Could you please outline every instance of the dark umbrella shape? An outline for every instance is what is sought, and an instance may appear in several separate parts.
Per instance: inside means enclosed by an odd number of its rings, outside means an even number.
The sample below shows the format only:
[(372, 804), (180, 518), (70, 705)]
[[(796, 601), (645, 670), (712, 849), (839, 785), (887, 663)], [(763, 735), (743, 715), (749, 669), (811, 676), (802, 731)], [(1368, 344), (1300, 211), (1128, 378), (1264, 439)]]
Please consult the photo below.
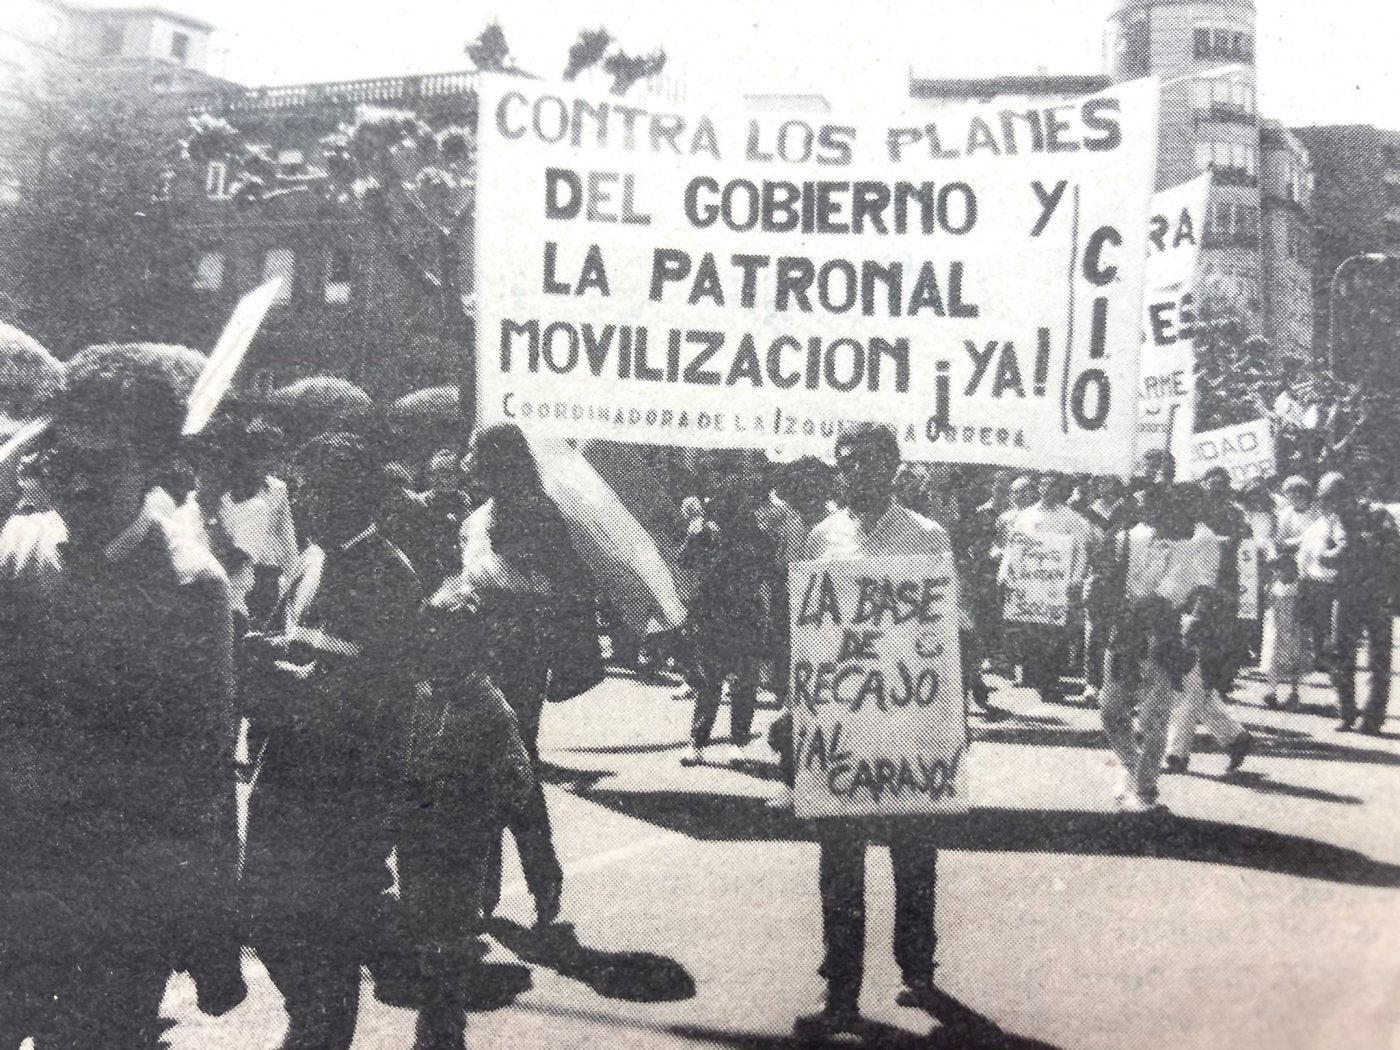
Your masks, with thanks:
[(330, 429), (340, 427), (363, 429), (373, 416), (374, 402), (364, 390), (347, 380), (332, 376), (316, 375), (298, 380), (274, 391), (268, 401), (269, 408), (284, 429), (297, 440), (304, 440)]
[(455, 424), (461, 422), (460, 397), (459, 387), (453, 386), (440, 386), (420, 389), (398, 398), (389, 404), (387, 412), (389, 419), (396, 424)]

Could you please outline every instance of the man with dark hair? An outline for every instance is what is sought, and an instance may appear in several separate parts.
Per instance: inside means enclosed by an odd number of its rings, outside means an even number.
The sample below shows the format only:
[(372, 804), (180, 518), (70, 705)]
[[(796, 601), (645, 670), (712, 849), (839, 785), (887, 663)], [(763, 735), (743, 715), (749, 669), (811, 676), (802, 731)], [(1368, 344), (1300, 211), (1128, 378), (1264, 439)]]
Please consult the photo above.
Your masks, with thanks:
[[(825, 819), (817, 822), (825, 956), (820, 972), (828, 981), (824, 1012), (798, 1020), (798, 1031), (829, 1034), (854, 1030), (860, 1026), (859, 1004), (865, 941), (865, 855), (870, 838), (887, 833), (893, 870), (895, 901), (894, 949), (905, 987), (896, 1000), (902, 1005), (923, 1008), (946, 1025), (966, 1025), (974, 1015), (934, 988), (936, 846), (931, 821), (917, 816), (878, 820)], [(900, 462), (899, 442), (890, 427), (866, 424), (840, 434), (835, 449), (838, 470), (845, 485), (846, 505), (812, 529), (804, 554), (805, 559), (828, 561), (855, 560), (873, 556), (929, 557), (952, 556), (948, 534), (941, 526), (906, 509), (895, 500), (895, 480)]]
[(231, 613), (227, 581), (212, 555), (185, 546), (153, 495), (173, 464), (188, 395), (203, 361), (186, 348), (135, 344), (87, 348), (72, 359), (38, 474), (67, 530), (57, 566), (36, 585), (22, 571), (0, 582), (0, 719), (3, 850), (6, 858), (0, 972), (0, 1046), (34, 1033), (40, 1046), (155, 1047), (159, 1036), (157, 1009), (170, 971), (192, 971), (205, 1012), (225, 1012), (244, 995), (229, 908), (237, 854), (233, 759)]
[(283, 632), (262, 638), (268, 744), (259, 790), (262, 798), (252, 830), (248, 874), (254, 917), (254, 944), (284, 996), (291, 1026), (285, 1047), (300, 1050), (346, 1050), (354, 1033), (360, 966), (371, 959), (367, 933), (389, 883), (386, 861), (393, 842), (393, 821), (402, 801), (409, 718), (415, 689), (412, 643), (423, 594), (406, 557), (379, 534), (375, 519), (389, 483), (359, 437), (332, 433), (312, 440), (295, 455), (289, 480), (298, 527), (326, 553), (318, 574), (301, 596), (301, 616)]

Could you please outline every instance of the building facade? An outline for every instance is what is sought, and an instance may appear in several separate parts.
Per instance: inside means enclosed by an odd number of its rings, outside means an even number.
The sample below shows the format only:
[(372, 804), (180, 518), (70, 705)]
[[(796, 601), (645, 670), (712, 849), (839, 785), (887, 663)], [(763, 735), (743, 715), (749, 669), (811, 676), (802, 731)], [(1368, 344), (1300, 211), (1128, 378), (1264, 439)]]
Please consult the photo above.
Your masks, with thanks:
[(1335, 367), (1342, 376), (1365, 383), (1378, 382), (1388, 391), (1400, 387), (1394, 364), (1400, 352), (1400, 221), (1400, 132), (1364, 125), (1300, 127), (1292, 132), (1310, 151), (1316, 171), (1314, 219), (1316, 254), (1313, 276), (1316, 344), (1328, 355), (1335, 339)]
[(1158, 189), (1180, 185), (1210, 170), (1213, 185), (1202, 249), (1200, 281), (1206, 301), (1241, 316), (1249, 329), (1264, 336), (1280, 358), (1302, 362), (1311, 360), (1313, 340), (1311, 273), (1311, 167), (1306, 146), (1280, 125), (1260, 118), (1255, 93), (1255, 15), (1252, 0), (1118, 0), (1105, 30), (1105, 73), (1101, 75), (1039, 75), (965, 79), (912, 79), (911, 94), (918, 103), (935, 106), (994, 98), (1027, 105), (1095, 93), (1112, 83), (1156, 74), (1162, 82), (1157, 179)]
[(1162, 82), (1157, 176), (1159, 189), (1183, 183), (1208, 170), (1213, 176), (1205, 244), (1202, 251), (1200, 283), (1207, 297), (1244, 314), (1250, 327), (1265, 337), (1278, 358), (1303, 364), (1313, 360), (1310, 215), (1313, 178), (1307, 148), (1277, 123), (1260, 118), (1256, 86), (1256, 14), (1254, 0), (1117, 0), (1105, 29), (1105, 65), (1115, 82), (1155, 74)]

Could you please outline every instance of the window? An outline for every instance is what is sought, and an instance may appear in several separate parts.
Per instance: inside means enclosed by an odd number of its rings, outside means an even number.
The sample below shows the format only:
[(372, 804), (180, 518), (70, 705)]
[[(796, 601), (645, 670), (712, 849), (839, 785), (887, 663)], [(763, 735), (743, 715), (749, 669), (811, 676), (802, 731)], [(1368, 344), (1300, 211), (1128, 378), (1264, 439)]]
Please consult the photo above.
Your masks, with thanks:
[(1228, 185), (1256, 185), (1258, 181), (1258, 169), (1259, 159), (1257, 147), (1231, 143), (1197, 143), (1197, 166), (1215, 173), (1217, 182)]
[(350, 299), (352, 283), (352, 257), (349, 250), (341, 247), (332, 247), (327, 252), (326, 259), (324, 289), (324, 301), (329, 304), (347, 304)]
[(170, 57), (181, 64), (186, 63), (189, 57), (190, 43), (190, 37), (188, 33), (182, 32), (174, 32), (171, 37), (170, 50)]
[(1236, 62), (1252, 62), (1254, 57), (1252, 35), (1231, 27), (1207, 26), (1196, 26), (1195, 31), (1195, 58), (1203, 60), (1222, 60)]
[(1287, 228), (1287, 242), (1286, 247), (1289, 258), (1303, 263), (1307, 262), (1308, 251), (1307, 238), (1302, 229), (1297, 223), (1289, 222)]
[(118, 23), (110, 23), (102, 26), (99, 41), (99, 54), (104, 57), (113, 57), (118, 56), (122, 53), (124, 41), (124, 30), (122, 25)]
[(285, 176), (293, 176), (303, 173), (305, 169), (305, 156), (303, 150), (293, 149), (284, 149), (279, 151), (276, 157), (276, 162), (281, 174)]
[(1198, 120), (1211, 120), (1235, 123), (1253, 123), (1256, 117), (1255, 92), (1251, 84), (1228, 78), (1215, 78), (1196, 81), (1193, 86), (1193, 98)]
[(229, 198), (228, 173), (227, 163), (220, 161), (210, 161), (206, 167), (205, 190), (206, 196), (212, 200), (223, 200)]
[(1231, 201), (1214, 201), (1210, 207), (1204, 240), (1207, 247), (1238, 247), (1257, 248), (1260, 235), (1260, 211), (1258, 206)]
[(224, 285), (226, 265), (226, 255), (221, 251), (204, 251), (199, 258), (193, 284), (194, 289), (202, 291), (220, 291)]
[(288, 249), (271, 249), (264, 253), (262, 261), (262, 283), (277, 277), (283, 277), (283, 283), (274, 302), (279, 303), (291, 302), (295, 275), (295, 253)]
[(153, 92), (160, 93), (164, 93), (170, 91), (173, 86), (173, 77), (168, 73), (162, 73), (152, 76), (151, 85)]
[(1383, 161), (1383, 165), (1388, 168), (1400, 168), (1400, 146), (1391, 145), (1383, 148), (1382, 155)]

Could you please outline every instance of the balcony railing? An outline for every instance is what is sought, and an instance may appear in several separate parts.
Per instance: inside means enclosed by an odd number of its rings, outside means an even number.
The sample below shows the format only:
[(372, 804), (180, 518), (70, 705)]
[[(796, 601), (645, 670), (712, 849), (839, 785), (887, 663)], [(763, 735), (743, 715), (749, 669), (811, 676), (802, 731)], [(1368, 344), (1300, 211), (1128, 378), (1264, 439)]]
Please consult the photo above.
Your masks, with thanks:
[(317, 107), (333, 107), (366, 104), (416, 103), (426, 99), (464, 96), (476, 90), (477, 74), (468, 70), (415, 76), (375, 78), (358, 80), (198, 93), (180, 93), (169, 97), (168, 104), (191, 114), (207, 112), (217, 115), (236, 115), (274, 113)]

